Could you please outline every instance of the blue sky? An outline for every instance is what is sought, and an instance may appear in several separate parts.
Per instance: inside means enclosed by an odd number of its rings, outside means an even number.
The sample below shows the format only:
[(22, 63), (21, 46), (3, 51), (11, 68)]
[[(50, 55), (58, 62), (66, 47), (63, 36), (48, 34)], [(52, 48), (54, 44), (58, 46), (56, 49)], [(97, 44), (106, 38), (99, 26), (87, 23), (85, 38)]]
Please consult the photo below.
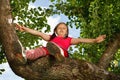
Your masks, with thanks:
[[(3, 63), (5, 64), (0, 64), (0, 69), (4, 69), (3, 68), (7, 71), (3, 72), (3, 73), (4, 74), (0, 75), (0, 80), (24, 80), (24, 79), (14, 74), (8, 64), (9, 63)], [(51, 27), (51, 32), (53, 29), (55, 25), (56, 27), (56, 23), (57, 24), (60, 22), (67, 22), (68, 20), (68, 18), (62, 14), (60, 15), (55, 15), (48, 18), (48, 23)], [(48, 7), (49, 5), (50, 4), (51, 4), (49, 0), (36, 0), (36, 1), (33, 5), (31, 2), (30, 7), (38, 7), (39, 6), (44, 7)], [(71, 37), (76, 37), (74, 38), (79, 37), (80, 29), (76, 29), (75, 27), (71, 28), (73, 29), (69, 28), (69, 32)]]

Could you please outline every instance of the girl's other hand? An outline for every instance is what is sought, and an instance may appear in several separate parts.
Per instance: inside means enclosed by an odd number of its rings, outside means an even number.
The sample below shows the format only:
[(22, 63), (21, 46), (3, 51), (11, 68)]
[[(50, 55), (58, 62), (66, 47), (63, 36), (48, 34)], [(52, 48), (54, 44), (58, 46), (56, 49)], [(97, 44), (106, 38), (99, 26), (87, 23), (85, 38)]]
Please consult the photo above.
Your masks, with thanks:
[(16, 29), (22, 31), (20, 32), (24, 31), (24, 26), (20, 26), (22, 25), (16, 23), (15, 25)]
[(96, 42), (99, 43), (105, 40), (106, 36), (107, 35), (100, 35), (100, 36), (96, 38)]

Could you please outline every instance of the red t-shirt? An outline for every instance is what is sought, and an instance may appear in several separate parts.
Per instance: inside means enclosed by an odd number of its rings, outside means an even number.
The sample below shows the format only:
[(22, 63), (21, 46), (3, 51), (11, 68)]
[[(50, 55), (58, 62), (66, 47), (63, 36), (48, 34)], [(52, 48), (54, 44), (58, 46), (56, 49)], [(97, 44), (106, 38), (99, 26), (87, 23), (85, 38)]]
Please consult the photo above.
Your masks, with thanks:
[(68, 50), (68, 49), (71, 44), (71, 39), (73, 38), (69, 37), (65, 38), (57, 36), (58, 37), (56, 37), (50, 41), (56, 43), (57, 45), (63, 49)]

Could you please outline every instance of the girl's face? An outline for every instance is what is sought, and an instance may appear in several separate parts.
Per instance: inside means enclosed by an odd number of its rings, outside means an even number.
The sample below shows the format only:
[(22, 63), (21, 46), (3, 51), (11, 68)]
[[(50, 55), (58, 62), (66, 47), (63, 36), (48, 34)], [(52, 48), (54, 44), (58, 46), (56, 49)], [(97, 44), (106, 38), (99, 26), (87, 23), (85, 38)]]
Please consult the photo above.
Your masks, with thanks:
[(61, 24), (57, 27), (56, 31), (57, 35), (63, 37), (65, 37), (67, 34), (67, 26), (65, 24)]

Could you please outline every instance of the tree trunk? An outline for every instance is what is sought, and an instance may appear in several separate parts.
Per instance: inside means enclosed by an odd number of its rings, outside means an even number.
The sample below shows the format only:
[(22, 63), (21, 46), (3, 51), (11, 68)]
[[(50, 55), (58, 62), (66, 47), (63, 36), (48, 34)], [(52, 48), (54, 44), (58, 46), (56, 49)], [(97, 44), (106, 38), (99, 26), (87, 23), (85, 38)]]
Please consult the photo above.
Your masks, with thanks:
[(99, 61), (98, 66), (104, 69), (107, 69), (111, 60), (113, 59), (113, 57), (120, 47), (120, 33), (118, 33), (115, 35), (114, 36), (110, 42), (108, 44), (107, 48), (101, 57)]
[(10, 20), (12, 19), (10, 11), (10, 7), (9, 0), (1, 0), (0, 3), (0, 39), (4, 48), (6, 57), (7, 57), (8, 62), (11, 68), (15, 74), (24, 78), (28, 80), (116, 80), (120, 79), (120, 77), (114, 74), (112, 74), (108, 72), (103, 69), (102, 69), (91, 63), (84, 61), (76, 60), (68, 58), (64, 58), (66, 59), (62, 62), (57, 62), (57, 61), (54, 57), (48, 56), (40, 58), (34, 61), (30, 61), (25, 64), (24, 64), (17, 59), (16, 56), (17, 53), (21, 53), (21, 48), (18, 41), (18, 38), (14, 29), (13, 24)]

